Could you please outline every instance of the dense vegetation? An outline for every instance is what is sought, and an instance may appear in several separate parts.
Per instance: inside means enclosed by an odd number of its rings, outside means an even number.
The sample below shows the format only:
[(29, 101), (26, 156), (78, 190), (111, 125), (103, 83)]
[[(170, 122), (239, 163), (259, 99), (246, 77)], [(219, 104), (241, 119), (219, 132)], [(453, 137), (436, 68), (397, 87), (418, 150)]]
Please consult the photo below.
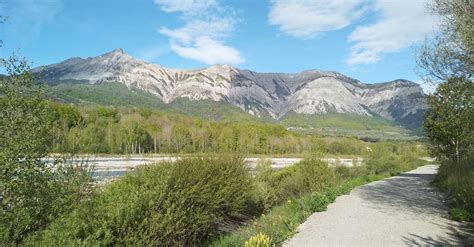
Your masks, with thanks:
[(248, 215), (252, 215), (252, 186), (250, 174), (242, 159), (234, 157), (222, 157), (218, 158), (204, 158), (184, 159), (176, 162), (143, 167), (105, 188), (104, 192), (98, 192), (93, 201), (85, 201), (69, 214), (53, 223), (48, 230), (44, 232), (38, 245), (69, 246), (74, 245), (95, 246), (122, 245), (159, 246), (190, 246), (215, 237), (222, 232), (230, 231), (233, 226), (245, 220)]
[(442, 163), (434, 183), (447, 193), (451, 207), (451, 215), (454, 219), (474, 221), (474, 87), (473, 80), (474, 57), (472, 53), (474, 49), (473, 33), (474, 29), (474, 2), (468, 1), (434, 0), (429, 8), (442, 19), (441, 31), (423, 46), (420, 52), (418, 62), (427, 82), (438, 83), (437, 90), (428, 99), (429, 108), (424, 125), (426, 134), (429, 138), (431, 154)]
[(53, 124), (52, 110), (47, 102), (43, 99), (42, 92), (37, 86), (33, 85), (26, 62), (13, 58), (4, 62), (11, 76), (0, 81), (0, 199), (0, 245), (4, 246), (19, 244), (32, 233), (46, 227), (50, 221), (65, 212), (69, 212), (75, 204), (87, 197), (88, 185), (91, 177), (83, 169), (76, 169), (72, 166), (64, 166), (58, 161), (55, 167), (46, 164), (42, 159), (49, 153), (53, 134), (52, 128)]
[(470, 81), (460, 78), (450, 78), (447, 82), (440, 84), (438, 88), (434, 94), (430, 96), (428, 102), (431, 107), (427, 114), (425, 124), (426, 132), (430, 142), (430, 152), (442, 163), (437, 177), (435, 181), (439, 187), (450, 195), (452, 209), (451, 214), (453, 218), (458, 219), (474, 221), (474, 113), (474, 84)]
[(104, 107), (87, 107), (79, 108), (54, 102), (53, 106), (55, 119), (53, 152), (62, 153), (104, 153), (127, 154), (162, 153), (207, 153), (211, 152), (253, 154), (300, 154), (306, 152), (322, 152), (334, 154), (360, 154), (369, 144), (354, 138), (324, 138), (311, 135), (304, 135), (290, 131), (279, 125), (274, 124), (242, 123), (228, 123), (197, 119), (175, 114), (164, 113), (143, 109)]
[(416, 167), (423, 163), (418, 159), (420, 149), (414, 145), (381, 144), (374, 146), (373, 154), (368, 157), (369, 165), (355, 168), (338, 167), (331, 168), (317, 156), (308, 157), (294, 166), (278, 170), (272, 170), (267, 162), (263, 160), (257, 169), (254, 177), (250, 176), (249, 169), (240, 158), (233, 156), (185, 158), (175, 163), (162, 163), (143, 167), (106, 187), (103, 191), (97, 190), (94, 197), (79, 204), (71, 212), (56, 220), (45, 230), (30, 238), (31, 243), (39, 245), (84, 245), (88, 246), (103, 245), (168, 245), (184, 246), (197, 245), (242, 246), (247, 239), (259, 232), (271, 237), (274, 244), (281, 244), (287, 237), (291, 236), (298, 225), (313, 212), (323, 210), (336, 196), (349, 191), (354, 186)]

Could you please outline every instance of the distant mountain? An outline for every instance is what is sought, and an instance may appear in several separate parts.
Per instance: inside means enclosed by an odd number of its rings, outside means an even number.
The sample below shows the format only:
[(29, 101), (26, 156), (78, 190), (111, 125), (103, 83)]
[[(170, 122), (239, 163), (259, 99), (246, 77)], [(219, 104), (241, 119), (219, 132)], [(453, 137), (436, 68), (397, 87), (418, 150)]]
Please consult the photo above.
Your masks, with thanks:
[(187, 99), (191, 101), (200, 101), (204, 100), (229, 103), (254, 116), (264, 116), (269, 115), (276, 119), (280, 119), (289, 114), (353, 114), (367, 116), (379, 116), (406, 126), (413, 127), (420, 126), (423, 113), (426, 108), (426, 97), (418, 84), (405, 80), (397, 80), (389, 82), (372, 84), (366, 84), (336, 72), (310, 70), (295, 74), (283, 73), (260, 73), (248, 70), (243, 70), (226, 65), (215, 65), (207, 68), (191, 70), (172, 69), (138, 60), (127, 54), (120, 48), (93, 58), (72, 58), (56, 64), (36, 68), (32, 71), (50, 81), (85, 81), (91, 84), (100, 84), (114, 82), (123, 84), (130, 90), (143, 90), (166, 104), (173, 102), (179, 99)]

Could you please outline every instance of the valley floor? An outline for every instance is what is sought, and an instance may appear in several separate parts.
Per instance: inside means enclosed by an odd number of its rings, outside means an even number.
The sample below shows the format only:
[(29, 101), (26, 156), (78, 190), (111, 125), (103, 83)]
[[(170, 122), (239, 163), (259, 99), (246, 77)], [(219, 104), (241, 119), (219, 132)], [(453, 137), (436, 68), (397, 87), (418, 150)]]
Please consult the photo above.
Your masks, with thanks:
[(298, 229), (298, 233), (284, 245), (287, 246), (402, 246), (406, 245), (413, 246), (454, 246), (474, 244), (474, 237), (467, 232), (466, 226), (448, 219), (446, 204), (442, 196), (430, 183), (437, 171), (437, 165), (427, 165), (406, 173), (362, 186), (353, 190), (350, 194), (338, 197), (336, 201), (328, 207), (327, 211), (312, 214)]

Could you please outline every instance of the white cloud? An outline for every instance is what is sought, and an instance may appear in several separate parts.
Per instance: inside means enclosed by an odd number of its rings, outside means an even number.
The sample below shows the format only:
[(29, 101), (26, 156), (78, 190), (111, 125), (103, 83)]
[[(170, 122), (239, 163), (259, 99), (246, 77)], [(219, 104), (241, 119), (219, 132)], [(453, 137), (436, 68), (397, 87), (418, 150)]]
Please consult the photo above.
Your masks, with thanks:
[(346, 62), (348, 65), (369, 64), (378, 62), (383, 54), (388, 53), (397, 52), (414, 44), (421, 41), (428, 35), (436, 30), (437, 18), (427, 13), (425, 8), (426, 0), (420, 0), (415, 1), (409, 0), (377, 0), (373, 6), (373, 11), (381, 16), (378, 20), (371, 24), (357, 27), (350, 35), (348, 40), (355, 43), (351, 48), (351, 52)]
[(218, 41), (204, 37), (200, 38), (197, 38), (193, 45), (189, 46), (182, 46), (178, 44), (172, 43), (171, 49), (181, 56), (187, 58), (203, 62), (207, 64), (236, 64), (243, 63), (244, 61), (239, 52), (239, 51), (234, 48), (227, 46), (223, 45), (220, 41)]
[(364, 0), (272, 0), (270, 11), (268, 18), (270, 24), (278, 26), (281, 31), (288, 35), (300, 38), (310, 38), (315, 36), (322, 32), (336, 30), (346, 27), (353, 21), (360, 17), (365, 11)]
[(232, 10), (221, 6), (217, 2), (209, 0), (200, 1), (186, 0), (179, 1), (165, 0), (155, 0), (155, 3), (159, 4), (163, 10), (170, 12), (180, 12), (185, 24), (181, 27), (173, 29), (162, 27), (158, 29), (158, 32), (170, 38), (171, 49), (180, 56), (186, 58), (202, 62), (208, 64), (224, 63), (235, 64), (243, 63), (245, 61), (238, 50), (230, 46), (226, 46), (224, 41), (233, 31), (237, 21)]
[(233, 31), (234, 27), (234, 23), (233, 19), (229, 18), (217, 18), (213, 18), (208, 20), (197, 20), (193, 19), (189, 21), (182, 27), (175, 29), (170, 29), (163, 27), (159, 29), (160, 33), (169, 37), (174, 40), (185, 44), (189, 44), (193, 42), (197, 37), (206, 37), (210, 38), (217, 39), (223, 38), (228, 35)]
[(346, 63), (350, 65), (369, 64), (378, 62), (384, 54), (397, 52), (421, 41), (436, 30), (437, 18), (426, 11), (426, 0), (348, 0), (272, 0), (268, 20), (270, 24), (278, 26), (283, 33), (298, 38), (311, 38), (323, 32), (338, 30), (349, 26), (366, 14), (375, 14), (378, 18), (370, 24), (357, 26), (347, 39), (353, 43)]
[(216, 0), (154, 0), (155, 3), (160, 6), (163, 11), (168, 12), (177, 12), (192, 13), (196, 13), (207, 9), (211, 6), (216, 4)]

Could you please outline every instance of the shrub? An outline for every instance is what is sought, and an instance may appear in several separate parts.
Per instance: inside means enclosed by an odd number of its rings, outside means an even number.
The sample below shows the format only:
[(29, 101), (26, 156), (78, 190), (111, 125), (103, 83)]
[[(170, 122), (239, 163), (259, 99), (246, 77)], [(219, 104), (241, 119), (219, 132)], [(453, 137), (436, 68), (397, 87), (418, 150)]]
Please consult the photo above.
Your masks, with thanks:
[(328, 187), (333, 182), (335, 177), (333, 171), (326, 162), (322, 161), (320, 157), (310, 157), (299, 162), (296, 166), (302, 178), (303, 186), (302, 192), (317, 192), (322, 191)]
[(403, 145), (390, 143), (380, 143), (372, 146), (372, 151), (368, 155), (365, 162), (367, 171), (369, 174), (382, 175), (386, 174), (389, 175), (395, 175), (401, 172), (405, 171), (410, 170), (424, 164), (424, 161), (420, 160), (420, 150), (416, 145), (407, 143)]
[(293, 166), (284, 168), (279, 170), (271, 170), (268, 164), (263, 164), (258, 167), (255, 178), (256, 184), (260, 190), (261, 195), (263, 199), (264, 209), (267, 209), (284, 201), (290, 198), (296, 197), (305, 193), (316, 191), (322, 191), (330, 185), (335, 179), (335, 175), (332, 169), (328, 167), (327, 163), (323, 162), (318, 156), (314, 157), (310, 157), (303, 160)]
[(274, 183), (269, 183), (273, 178), (274, 171), (271, 166), (271, 161), (262, 159), (257, 164), (255, 171), (255, 177), (253, 181), (254, 185), (254, 200), (256, 203), (256, 209), (260, 212), (268, 209), (275, 205), (279, 201), (275, 192), (274, 185)]
[(346, 179), (352, 177), (352, 168), (346, 167), (348, 166), (341, 165), (337, 165), (334, 169), (334, 171), (338, 177), (343, 178), (341, 179)]
[(326, 151), (331, 154), (345, 154), (343, 155), (359, 154), (363, 153), (367, 145), (363, 142), (354, 138), (339, 138), (334, 140), (327, 145), (327, 149)]
[(242, 159), (233, 157), (222, 157), (218, 158), (189, 158), (180, 160), (175, 163), (166, 163), (141, 167), (136, 171), (111, 184), (91, 202), (84, 203), (67, 216), (53, 223), (51, 227), (42, 235), (43, 244), (57, 245), (166, 245), (194, 245), (216, 236), (221, 233), (230, 231), (239, 223), (246, 220), (251, 211), (247, 206), (252, 205), (252, 190), (251, 177)]
[(50, 222), (73, 209), (76, 204), (85, 199), (89, 198), (91, 189), (89, 185), (91, 181), (91, 177), (89, 172), (85, 167), (57, 164), (54, 169), (44, 169), (30, 175), (28, 179), (16, 181), (15, 187), (9, 189), (4, 198), (0, 198), (2, 205), (0, 212), (0, 246), (18, 245), (34, 235), (36, 231), (40, 231), (47, 227)]

